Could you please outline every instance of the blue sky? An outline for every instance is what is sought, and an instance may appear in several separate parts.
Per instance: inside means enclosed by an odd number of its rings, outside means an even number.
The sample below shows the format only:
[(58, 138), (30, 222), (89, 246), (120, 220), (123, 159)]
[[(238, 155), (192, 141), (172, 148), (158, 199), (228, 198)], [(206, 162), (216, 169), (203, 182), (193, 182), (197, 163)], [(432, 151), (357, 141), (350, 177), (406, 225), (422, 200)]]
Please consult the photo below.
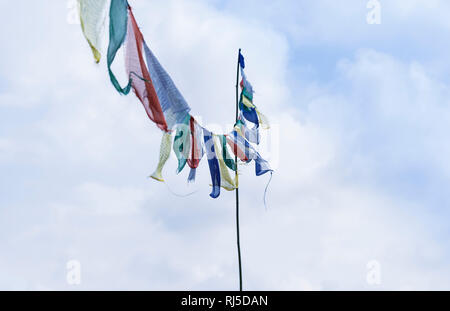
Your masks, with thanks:
[[(242, 48), (246, 58), (248, 76), (256, 90), (255, 103), (267, 114), (273, 126), (270, 148), (262, 151), (272, 162), (276, 170), (268, 195), (269, 211), (263, 210), (262, 197), (267, 177), (255, 178), (253, 166), (241, 168), (242, 239), (245, 289), (299, 290), (370, 289), (449, 289), (450, 283), (448, 206), (450, 179), (448, 132), (450, 121), (448, 39), (450, 24), (445, 14), (450, 8), (446, 1), (381, 0), (381, 25), (367, 25), (367, 1), (346, 1), (345, 6), (334, 1), (202, 1), (130, 1), (144, 36), (203, 124), (219, 132), (227, 130), (233, 121), (236, 50)], [(78, 25), (68, 24), (68, 2), (62, 1), (0, 1), (0, 14), (6, 25), (0, 32), (5, 43), (0, 60), (0, 274), (0, 289), (141, 289), (216, 290), (237, 289), (233, 193), (224, 192), (218, 200), (209, 199), (209, 171), (203, 162), (196, 185), (187, 186), (185, 174), (175, 176), (176, 159), (172, 158), (165, 171), (169, 188), (178, 193), (197, 192), (185, 199), (172, 195), (166, 186), (147, 179), (157, 164), (160, 133), (148, 119), (135, 96), (120, 97), (110, 84), (104, 62), (96, 67)], [(76, 287), (66, 284), (66, 262), (77, 259), (81, 265), (82, 283)], [(367, 264), (374, 260), (380, 264), (381, 284), (371, 285), (366, 282)], [(115, 69), (120, 73), (120, 60)]]

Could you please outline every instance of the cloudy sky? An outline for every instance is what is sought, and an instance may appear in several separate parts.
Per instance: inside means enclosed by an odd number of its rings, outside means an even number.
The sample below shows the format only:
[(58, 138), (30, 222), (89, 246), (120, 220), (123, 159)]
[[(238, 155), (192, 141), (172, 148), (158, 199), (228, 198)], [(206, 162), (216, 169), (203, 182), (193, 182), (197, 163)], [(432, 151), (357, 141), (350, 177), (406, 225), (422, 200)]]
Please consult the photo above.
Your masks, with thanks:
[[(147, 42), (172, 77), (202, 123), (217, 132), (226, 132), (233, 122), (236, 54), (239, 47), (246, 56), (247, 74), (256, 89), (255, 102), (269, 118), (274, 128), (266, 137), (262, 151), (276, 169), (267, 197), (268, 209), (264, 210), (263, 193), (269, 176), (255, 177), (253, 165), (241, 168), (241, 230), (245, 289), (254, 290), (411, 290), (450, 289), (450, 226), (449, 222), (450, 154), (450, 83), (449, 2), (442, 0), (381, 0), (381, 24), (367, 24), (367, 0), (348, 0), (344, 5), (332, 0), (305, 1), (129, 0)], [(2, 47), (0, 65), (0, 290), (75, 290), (124, 289), (153, 290), (237, 290), (234, 193), (223, 192), (217, 201), (208, 197), (210, 178), (206, 163), (201, 164), (196, 185), (186, 185), (186, 173), (175, 175), (176, 160), (172, 157), (165, 171), (167, 185), (147, 179), (157, 164), (161, 133), (149, 120), (135, 96), (119, 96), (110, 84), (104, 62), (96, 66), (78, 25), (73, 23), (72, 1), (0, 1)], [(71, 285), (66, 281), (71, 260), (80, 263), (81, 285)], [(122, 59), (114, 66), (121, 76)]]

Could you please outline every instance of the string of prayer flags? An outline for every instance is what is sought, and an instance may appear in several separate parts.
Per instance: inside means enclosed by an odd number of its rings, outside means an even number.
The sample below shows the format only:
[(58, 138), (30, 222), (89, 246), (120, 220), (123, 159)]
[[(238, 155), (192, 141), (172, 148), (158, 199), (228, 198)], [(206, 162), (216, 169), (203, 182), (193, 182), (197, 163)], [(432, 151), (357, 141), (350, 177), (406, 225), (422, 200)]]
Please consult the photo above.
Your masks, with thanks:
[[(238, 104), (239, 112), (237, 121), (230, 134), (216, 134), (201, 126), (190, 114), (191, 109), (172, 79), (153, 53), (146, 42), (136, 20), (132, 10), (127, 0), (110, 0), (109, 15), (107, 12), (108, 0), (79, 0), (80, 18), (82, 31), (92, 51), (95, 60), (98, 64), (102, 58), (101, 47), (102, 31), (105, 24), (109, 24), (109, 41), (107, 53), (107, 65), (109, 77), (115, 89), (122, 95), (128, 95), (132, 89), (144, 107), (147, 115), (162, 132), (159, 159), (156, 169), (150, 177), (164, 183), (163, 170), (173, 150), (178, 161), (177, 170), (178, 175), (187, 165), (190, 169), (188, 182), (194, 182), (202, 159), (206, 153), (212, 183), (211, 198), (220, 197), (221, 188), (232, 191), (238, 188), (238, 163), (233, 156), (240, 161), (247, 163), (254, 161), (256, 175), (260, 176), (272, 171), (268, 162), (262, 158), (252, 144), (259, 145), (260, 141), (259, 128), (268, 129), (269, 125), (267, 119), (254, 104), (254, 90), (245, 73), (245, 58), (239, 51), (239, 67), (242, 78), (240, 84), (241, 92)], [(125, 59), (125, 70), (128, 80), (123, 88), (112, 69), (118, 53), (123, 48)], [(235, 172), (234, 178), (229, 172)], [(109, 23), (104, 22), (109, 18)]]

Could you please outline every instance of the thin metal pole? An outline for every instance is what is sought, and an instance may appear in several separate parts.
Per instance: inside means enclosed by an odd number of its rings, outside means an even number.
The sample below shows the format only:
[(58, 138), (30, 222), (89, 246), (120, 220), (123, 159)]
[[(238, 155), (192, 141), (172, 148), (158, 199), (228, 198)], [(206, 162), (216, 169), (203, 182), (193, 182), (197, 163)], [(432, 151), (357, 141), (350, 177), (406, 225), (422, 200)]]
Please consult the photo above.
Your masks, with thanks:
[[(236, 215), (237, 237), (237, 247), (238, 251), (239, 271), (239, 285), (240, 291), (243, 291), (242, 272), (241, 252), (240, 245), (240, 236), (239, 213), (239, 199), (238, 176), (238, 165), (237, 150), (235, 150), (235, 160), (236, 166), (235, 179), (237, 186), (235, 191), (236, 193)], [(239, 69), (240, 63), (239, 61), (241, 50), (240, 48), (239, 50), (237, 68), (236, 91), (236, 124), (238, 120), (239, 98), (238, 90), (239, 84)]]

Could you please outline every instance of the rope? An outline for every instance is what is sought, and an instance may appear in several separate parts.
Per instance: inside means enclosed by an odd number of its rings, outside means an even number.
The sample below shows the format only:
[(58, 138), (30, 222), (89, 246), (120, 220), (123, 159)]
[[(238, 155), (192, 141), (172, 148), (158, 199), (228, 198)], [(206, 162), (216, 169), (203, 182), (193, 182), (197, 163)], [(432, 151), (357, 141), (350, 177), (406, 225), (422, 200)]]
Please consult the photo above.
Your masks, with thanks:
[(267, 191), (270, 184), (273, 176), (273, 172), (271, 171), (270, 173), (271, 175), (269, 180), (265, 188), (264, 197), (264, 203), (265, 209), (267, 212), (266, 197)]

